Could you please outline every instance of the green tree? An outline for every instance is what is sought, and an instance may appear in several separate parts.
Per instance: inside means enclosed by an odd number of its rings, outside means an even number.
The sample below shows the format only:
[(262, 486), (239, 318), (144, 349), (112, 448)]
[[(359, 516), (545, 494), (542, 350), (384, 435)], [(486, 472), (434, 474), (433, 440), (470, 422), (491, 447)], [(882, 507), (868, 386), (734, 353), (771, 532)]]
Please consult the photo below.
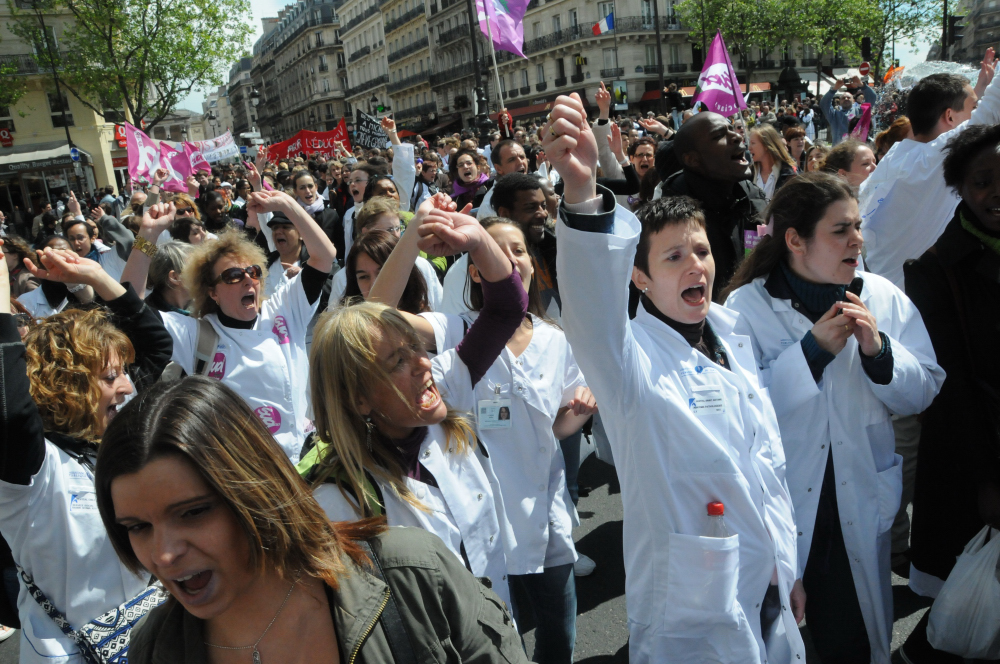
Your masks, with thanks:
[(18, 77), (19, 67), (17, 63), (0, 60), (0, 107), (13, 107), (23, 96), (27, 90), (26, 82), (23, 78)]
[[(892, 56), (894, 42), (900, 42), (916, 47), (918, 42), (930, 36), (940, 35), (942, 22), (942, 3), (938, 0), (877, 0), (877, 10), (870, 13), (867, 31), (872, 43), (872, 69), (878, 75), (887, 68), (886, 64)], [(860, 49), (860, 39), (857, 44)]]
[[(30, 9), (19, 9), (12, 0), (7, 0), (14, 21), (7, 28), (28, 43), (35, 45), (35, 57), (44, 71), (56, 70), (61, 84), (83, 103), (107, 120), (118, 120), (120, 110), (126, 110), (135, 122), (145, 118), (149, 127), (156, 126), (190, 91), (219, 85), (230, 66), (249, 47), (250, 39), (244, 27), (249, 18), (249, 0), (34, 0)], [(51, 25), (57, 14), (69, 19), (56, 47)]]

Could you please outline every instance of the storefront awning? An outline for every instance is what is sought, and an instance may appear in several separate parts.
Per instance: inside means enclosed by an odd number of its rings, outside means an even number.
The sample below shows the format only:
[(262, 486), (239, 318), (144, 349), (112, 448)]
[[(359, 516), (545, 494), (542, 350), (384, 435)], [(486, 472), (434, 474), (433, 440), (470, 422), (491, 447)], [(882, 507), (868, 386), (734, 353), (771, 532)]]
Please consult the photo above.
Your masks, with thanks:
[[(74, 162), (70, 157), (68, 144), (56, 142), (30, 145), (16, 146), (11, 149), (0, 150), (0, 173), (14, 173), (34, 171), (56, 166), (72, 166)], [(84, 151), (80, 150), (80, 164), (91, 163), (90, 155)]]
[[(508, 109), (512, 118), (524, 116), (531, 116), (543, 114), (547, 114), (551, 110), (554, 105), (554, 100), (549, 102), (529, 105), (516, 108)], [(491, 113), (489, 118), (495, 122), (497, 119), (497, 113)], [(589, 103), (585, 97), (582, 100), (585, 108), (589, 108)]]

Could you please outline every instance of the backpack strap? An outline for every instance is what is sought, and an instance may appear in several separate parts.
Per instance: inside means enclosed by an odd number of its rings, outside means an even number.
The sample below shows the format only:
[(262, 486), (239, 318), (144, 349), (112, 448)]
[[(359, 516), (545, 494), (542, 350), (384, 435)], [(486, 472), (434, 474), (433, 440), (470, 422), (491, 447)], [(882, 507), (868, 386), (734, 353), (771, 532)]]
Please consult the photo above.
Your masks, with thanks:
[(408, 634), (404, 624), (391, 587), (385, 577), (380, 561), (373, 548), (367, 540), (359, 540), (358, 543), (372, 561), (372, 573), (388, 587), (388, 600), (379, 619), (382, 623), (383, 629), (395, 664), (417, 664), (417, 660)]
[(215, 350), (218, 344), (219, 336), (209, 321), (203, 318), (198, 318), (198, 327), (195, 358), (195, 375), (206, 375), (210, 371)]

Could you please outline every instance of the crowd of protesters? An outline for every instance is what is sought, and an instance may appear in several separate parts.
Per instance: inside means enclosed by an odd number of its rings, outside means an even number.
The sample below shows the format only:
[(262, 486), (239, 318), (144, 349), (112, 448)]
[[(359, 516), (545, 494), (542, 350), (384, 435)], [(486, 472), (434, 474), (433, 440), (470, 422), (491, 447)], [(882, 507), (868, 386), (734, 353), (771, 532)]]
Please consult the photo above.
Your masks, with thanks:
[[(635, 662), (797, 662), (807, 657), (799, 626), (804, 619), (821, 662), (889, 662), (894, 617), (890, 570), (908, 578), (915, 593), (935, 597), (967, 542), (986, 524), (1000, 528), (1000, 356), (989, 341), (1000, 327), (1000, 94), (990, 50), (975, 87), (959, 75), (935, 74), (920, 80), (881, 132), (867, 130), (877, 92), (856, 75), (835, 80), (823, 97), (755, 103), (731, 118), (686, 105), (675, 85), (663, 91), (669, 114), (612, 118), (610, 93), (601, 82), (592, 101), (562, 95), (545, 117), (521, 122), (504, 108), (483, 145), (472, 132), (402, 141), (391, 118), (382, 118), (387, 146), (319, 154), (219, 164), (188, 179), (186, 193), (164, 191), (165, 170), (124, 193), (67, 194), (32, 219), (2, 218), (3, 272), (0, 276), (0, 428), (1, 623), (20, 630), (21, 662), (111, 662), (126, 651), (131, 662), (515, 662), (572, 663), (576, 638), (576, 577), (603, 572), (573, 544), (582, 435), (593, 437), (601, 460), (615, 466), (622, 489), (630, 661)], [(925, 618), (902, 649), (909, 663), (962, 661), (929, 645)], [(533, 613), (536, 650), (526, 653), (518, 631)]]

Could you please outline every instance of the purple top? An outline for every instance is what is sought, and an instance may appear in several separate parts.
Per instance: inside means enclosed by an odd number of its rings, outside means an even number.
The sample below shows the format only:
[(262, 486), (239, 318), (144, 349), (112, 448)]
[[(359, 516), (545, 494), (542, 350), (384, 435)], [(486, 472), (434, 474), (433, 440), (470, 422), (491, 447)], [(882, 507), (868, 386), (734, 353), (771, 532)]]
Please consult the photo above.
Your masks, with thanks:
[[(528, 297), (517, 270), (513, 269), (510, 276), (498, 282), (482, 281), (484, 305), (476, 321), (472, 323), (466, 335), (456, 348), (457, 354), (470, 370), (472, 386), (476, 385), (497, 358), (526, 315), (528, 304)], [(397, 450), (408, 477), (433, 486), (438, 486), (432, 474), (418, 462), (418, 453), (427, 433), (427, 427), (418, 427), (404, 439), (391, 441), (391, 446)]]

